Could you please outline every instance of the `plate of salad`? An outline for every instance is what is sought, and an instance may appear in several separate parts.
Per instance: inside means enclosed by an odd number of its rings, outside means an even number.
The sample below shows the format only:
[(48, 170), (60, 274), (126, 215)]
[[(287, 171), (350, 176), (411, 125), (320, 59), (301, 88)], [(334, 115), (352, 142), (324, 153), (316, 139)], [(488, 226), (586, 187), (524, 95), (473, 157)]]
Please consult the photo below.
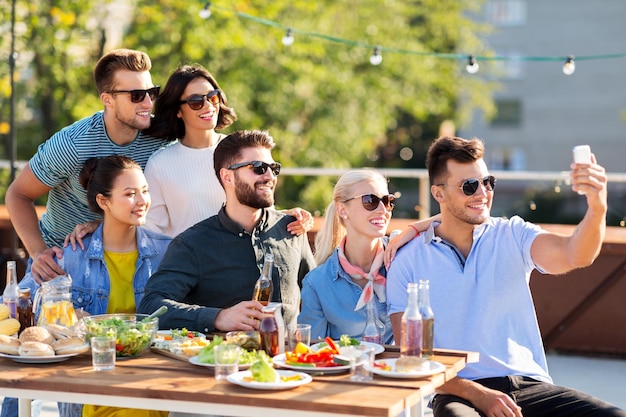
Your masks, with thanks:
[[(340, 337), (339, 341), (333, 340), (335, 344), (341, 353), (341, 348), (349, 346), (357, 346), (362, 345), (374, 349), (376, 355), (377, 355), (385, 351), (385, 348), (381, 345), (376, 343), (361, 341), (357, 339), (344, 334)], [(329, 345), (325, 341), (324, 341), (311, 345), (311, 349), (317, 351)]]
[[(197, 356), (193, 356), (188, 361), (194, 365), (215, 368), (213, 349), (214, 346), (225, 343), (223, 337), (219, 336), (215, 336), (209, 344), (200, 350)], [(249, 351), (242, 349), (240, 353), (239, 362), (239, 369), (246, 369), (258, 359), (258, 351)]]

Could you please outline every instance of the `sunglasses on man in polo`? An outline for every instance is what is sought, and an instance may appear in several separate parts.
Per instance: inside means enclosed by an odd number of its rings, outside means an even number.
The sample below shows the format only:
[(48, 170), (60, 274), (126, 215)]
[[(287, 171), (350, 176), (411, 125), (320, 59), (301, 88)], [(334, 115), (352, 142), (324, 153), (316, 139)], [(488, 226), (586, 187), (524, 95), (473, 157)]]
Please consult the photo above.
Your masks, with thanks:
[(200, 110), (204, 106), (204, 102), (205, 98), (210, 103), (216, 106), (220, 103), (221, 90), (217, 89), (210, 91), (206, 94), (194, 94), (190, 96), (185, 100), (180, 100), (179, 104), (187, 103), (192, 110)]
[(493, 192), (497, 181), (494, 176), (490, 175), (491, 176), (486, 176), (481, 179), (477, 178), (467, 179), (459, 186), (447, 184), (435, 184), (438, 186), (450, 186), (460, 188), (466, 196), (471, 196), (476, 193), (481, 183), (485, 187), (487, 191)]
[(264, 175), (269, 168), (274, 176), (278, 176), (280, 172), (281, 168), (281, 164), (276, 162), (269, 164), (265, 162), (261, 161), (252, 161), (248, 162), (244, 162), (232, 165), (227, 169), (232, 170), (236, 170), (240, 168), (249, 166), (252, 167), (253, 171), (256, 175)]
[(132, 103), (142, 103), (145, 99), (147, 94), (153, 102), (158, 96), (160, 90), (160, 86), (156, 86), (149, 89), (125, 90), (112, 90), (107, 93), (113, 94), (117, 94), (126, 93), (130, 94), (130, 99)]
[(379, 205), (381, 201), (387, 211), (392, 211), (395, 206), (395, 196), (391, 195), (391, 194), (380, 197), (374, 194), (365, 194), (353, 197), (343, 201), (343, 204), (360, 197), (362, 205), (367, 211), (374, 211)]

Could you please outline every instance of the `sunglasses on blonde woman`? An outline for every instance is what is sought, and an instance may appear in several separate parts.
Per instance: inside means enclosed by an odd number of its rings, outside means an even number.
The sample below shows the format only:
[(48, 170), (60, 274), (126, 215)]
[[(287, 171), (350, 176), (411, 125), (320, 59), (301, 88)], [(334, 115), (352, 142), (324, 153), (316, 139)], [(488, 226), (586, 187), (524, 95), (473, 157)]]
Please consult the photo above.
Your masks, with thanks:
[(206, 94), (194, 94), (190, 96), (185, 100), (180, 100), (179, 104), (187, 103), (192, 110), (200, 110), (204, 106), (204, 102), (205, 98), (210, 103), (216, 106), (220, 103), (221, 90), (217, 89), (210, 91)]
[(356, 196), (349, 199), (343, 201), (344, 204), (352, 200), (359, 198), (361, 199), (361, 202), (364, 208), (369, 211), (374, 211), (379, 205), (381, 200), (386, 210), (392, 211), (395, 206), (395, 197), (391, 194), (380, 197), (374, 194), (365, 194), (360, 196)]
[(160, 86), (156, 86), (149, 89), (141, 90), (143, 89), (131, 90), (112, 90), (107, 93), (113, 94), (117, 94), (126, 93), (130, 94), (130, 99), (132, 103), (142, 103), (145, 99), (147, 94), (153, 102), (159, 94)]

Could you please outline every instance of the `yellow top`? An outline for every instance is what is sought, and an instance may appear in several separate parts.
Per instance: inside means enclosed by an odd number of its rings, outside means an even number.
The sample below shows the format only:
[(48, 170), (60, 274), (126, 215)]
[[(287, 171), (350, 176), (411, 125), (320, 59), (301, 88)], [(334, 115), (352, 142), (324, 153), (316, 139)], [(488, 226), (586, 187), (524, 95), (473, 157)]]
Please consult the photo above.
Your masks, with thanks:
[(131, 252), (121, 253), (106, 251), (105, 249), (104, 254), (104, 259), (109, 273), (110, 283), (110, 289), (107, 313), (135, 313), (136, 309), (133, 284), (133, 279), (136, 268), (138, 254), (137, 250)]

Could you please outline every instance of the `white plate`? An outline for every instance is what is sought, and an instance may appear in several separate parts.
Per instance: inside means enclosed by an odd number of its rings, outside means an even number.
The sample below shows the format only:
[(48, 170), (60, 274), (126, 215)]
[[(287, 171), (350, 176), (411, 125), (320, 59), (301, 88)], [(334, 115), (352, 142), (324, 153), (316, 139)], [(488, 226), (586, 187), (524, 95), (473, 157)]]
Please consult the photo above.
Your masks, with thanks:
[[(190, 358), (189, 357), (189, 362), (193, 364), (198, 366), (202, 366), (212, 368), (216, 367), (215, 366), (215, 364), (211, 363), (207, 363), (199, 362), (198, 360), (198, 356), (194, 356)], [(252, 365), (250, 364), (239, 364), (238, 367), (240, 369), (247, 369)]]
[[(264, 390), (281, 390), (293, 388), (312, 382), (312, 377), (306, 373), (282, 370), (278, 370), (279, 379), (275, 382), (259, 382), (251, 380), (250, 379), (252, 375), (250, 371), (242, 371), (228, 375), (227, 377), (227, 381), (240, 386), (253, 389)], [(300, 379), (283, 382), (279, 377), (291, 377), (297, 375), (301, 378)]]
[(12, 355), (0, 353), (0, 357), (9, 358), (16, 362), (23, 363), (39, 364), (61, 362), (67, 360), (72, 357), (80, 354), (78, 353), (69, 354), (50, 356), (26, 356)]
[(308, 373), (321, 374), (333, 374), (345, 372), (350, 370), (350, 365), (345, 365), (330, 367), (316, 367), (298, 366), (294, 365), (286, 364), (286, 357), (285, 353), (274, 356), (272, 359), (275, 365), (278, 366), (289, 369)]
[[(382, 345), (375, 343), (370, 342), (366, 342), (360, 341), (360, 345), (375, 349), (374, 350), (376, 355), (377, 355), (385, 351), (385, 349)], [(315, 350), (316, 351), (328, 345), (324, 342), (320, 342), (315, 344), (311, 345), (311, 349)], [(338, 347), (340, 351), (345, 346), (339, 346), (339, 345), (338, 341), (334, 341)]]
[(420, 378), (436, 374), (445, 371), (446, 366), (438, 362), (430, 360), (426, 361), (426, 366), (423, 370), (411, 372), (399, 372), (395, 371), (395, 363), (398, 359), (385, 359), (374, 362), (384, 362), (393, 369), (390, 372), (375, 366), (372, 370), (374, 374), (386, 377), (393, 378), (409, 379), (416, 378)]

